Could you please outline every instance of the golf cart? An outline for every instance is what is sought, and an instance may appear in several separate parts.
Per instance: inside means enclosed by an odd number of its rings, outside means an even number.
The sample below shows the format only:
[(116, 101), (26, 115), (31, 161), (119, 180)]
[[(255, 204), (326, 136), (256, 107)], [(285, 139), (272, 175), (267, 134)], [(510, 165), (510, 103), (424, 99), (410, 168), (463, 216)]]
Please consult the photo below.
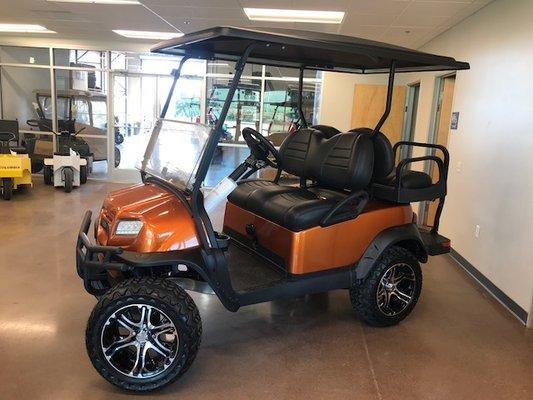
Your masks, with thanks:
[[(154, 46), (154, 52), (184, 56), (173, 74), (174, 81), (140, 165), (142, 183), (108, 194), (94, 223), (95, 245), (88, 237), (92, 214), (87, 210), (81, 224), (76, 247), (77, 270), (87, 292), (100, 298), (89, 318), (86, 333), (87, 352), (95, 368), (107, 381), (127, 390), (143, 392), (161, 388), (184, 374), (193, 362), (200, 344), (202, 328), (199, 311), (184, 288), (216, 295), (227, 310), (235, 311), (246, 305), (340, 289), (349, 291), (353, 307), (360, 319), (371, 326), (394, 326), (411, 313), (420, 295), (422, 280), (420, 265), (431, 256), (450, 252), (450, 241), (437, 232), (445, 196), (449, 155), (443, 146), (411, 142), (390, 143), (380, 130), (390, 111), (395, 73), (469, 69), (468, 63), (377, 42), (345, 36), (290, 30), (218, 27), (185, 35)], [(308, 128), (304, 117), (301, 129), (287, 137), (278, 152), (260, 133), (249, 127), (242, 130), (251, 155), (214, 189), (204, 194), (202, 185), (215, 152), (232, 99), (246, 61), (300, 69), (300, 111), (304, 68), (352, 73), (389, 73), (387, 97), (383, 115), (373, 129), (364, 127), (328, 138), (320, 130)], [(237, 61), (230, 89), (215, 127), (164, 118), (182, 68), (189, 57)], [(419, 229), (410, 203), (438, 199), (439, 205), (432, 229)], [(215, 232), (206, 208), (212, 209), (214, 195), (223, 201), (230, 190), (225, 211), (223, 232)], [(395, 155), (402, 146), (421, 146), (433, 151), (430, 155), (405, 159), (395, 164)], [(408, 170), (411, 163), (434, 162), (440, 171), (437, 183), (424, 173)], [(245, 179), (268, 164), (279, 169), (274, 181)], [(281, 169), (300, 177), (300, 186), (280, 185), (278, 179)]]
[[(106, 95), (98, 91), (70, 90), (57, 90), (57, 103), (58, 131), (68, 130), (72, 135), (84, 128), (84, 135), (90, 136), (85, 138), (75, 137), (69, 144), (74, 150), (84, 157), (93, 157), (93, 161), (107, 161), (107, 110)], [(36, 127), (41, 131), (51, 131), (52, 121), (52, 97), (49, 89), (37, 89), (35, 91), (36, 100), (33, 104), (37, 118), (27, 123), (32, 127)], [(37, 135), (26, 134), (25, 138), (35, 172), (39, 172), (43, 165), (43, 159), (52, 155), (50, 150), (52, 149), (51, 140)], [(123, 143), (124, 137), (119, 128), (115, 126), (115, 144)], [(121, 156), (120, 149), (115, 146), (115, 166), (119, 165)]]
[(90, 169), (90, 161), (83, 157), (74, 149), (72, 143), (76, 140), (76, 135), (86, 128), (81, 128), (78, 132), (72, 133), (67, 130), (58, 133), (54, 132), (57, 138), (58, 150), (50, 157), (44, 159), (44, 168), (43, 175), (45, 185), (52, 185), (55, 187), (63, 187), (66, 193), (70, 193), (74, 187), (77, 187), (87, 182), (88, 172)]

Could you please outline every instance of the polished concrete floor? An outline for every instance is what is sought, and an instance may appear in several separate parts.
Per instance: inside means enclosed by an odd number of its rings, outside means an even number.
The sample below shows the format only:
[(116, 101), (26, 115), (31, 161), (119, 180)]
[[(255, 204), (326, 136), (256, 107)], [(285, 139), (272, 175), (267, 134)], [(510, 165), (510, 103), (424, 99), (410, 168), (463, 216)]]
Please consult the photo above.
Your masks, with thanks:
[[(533, 331), (527, 330), (487, 295), (446, 255), (432, 259), (424, 268), (424, 287), (420, 301), (412, 315), (399, 326), (383, 329), (370, 328), (361, 324), (352, 312), (347, 292), (343, 291), (246, 307), (235, 313), (227, 312), (214, 296), (191, 294), (200, 309), (204, 327), (203, 340), (197, 359), (188, 373), (179, 381), (161, 391), (142, 398), (222, 399), (533, 399)], [(74, 269), (74, 245), (80, 219), (86, 208), (97, 210), (105, 194), (118, 186), (93, 181), (69, 194), (43, 185), (38, 178), (34, 190), (15, 196), (11, 202), (0, 202), (0, 399), (108, 399), (132, 397), (104, 381), (93, 369), (86, 355), (84, 343), (85, 323), (96, 300), (85, 293)]]

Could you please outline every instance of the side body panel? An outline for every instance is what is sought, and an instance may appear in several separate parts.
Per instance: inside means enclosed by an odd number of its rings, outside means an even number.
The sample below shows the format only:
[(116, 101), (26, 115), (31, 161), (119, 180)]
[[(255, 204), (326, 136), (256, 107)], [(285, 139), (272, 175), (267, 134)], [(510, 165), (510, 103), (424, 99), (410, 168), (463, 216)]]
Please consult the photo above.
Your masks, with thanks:
[[(199, 247), (195, 225), (192, 217), (179, 199), (171, 193), (158, 185), (147, 183), (132, 186), (109, 193), (105, 200), (95, 223), (95, 235), (99, 244), (111, 246), (121, 246), (124, 250), (144, 253), (183, 250)], [(143, 227), (137, 236), (118, 236), (114, 234), (118, 220), (138, 219), (143, 222)]]
[(388, 228), (411, 223), (413, 219), (413, 213), (410, 205), (401, 205), (378, 202), (371, 202), (363, 213), (356, 218), (326, 227), (317, 226), (300, 232), (294, 232), (228, 202), (225, 215), (224, 224), (225, 229), (237, 232), (247, 237), (246, 226), (250, 224), (254, 224), (258, 245), (280, 256), (284, 261), (285, 266), (291, 274), (302, 274), (326, 270), (351, 265), (358, 261), (372, 241), (380, 232)]

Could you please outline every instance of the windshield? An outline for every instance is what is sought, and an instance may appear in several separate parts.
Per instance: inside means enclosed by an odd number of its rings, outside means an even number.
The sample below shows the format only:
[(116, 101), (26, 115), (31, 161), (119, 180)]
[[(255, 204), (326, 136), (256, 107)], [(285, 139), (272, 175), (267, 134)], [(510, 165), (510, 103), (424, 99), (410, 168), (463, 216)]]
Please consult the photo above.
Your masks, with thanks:
[(192, 189), (194, 181), (194, 176), (212, 130), (210, 126), (197, 123), (191, 123), (169, 119), (158, 119), (153, 129), (144, 157), (139, 162), (137, 167), (148, 174), (162, 179), (181, 189)]

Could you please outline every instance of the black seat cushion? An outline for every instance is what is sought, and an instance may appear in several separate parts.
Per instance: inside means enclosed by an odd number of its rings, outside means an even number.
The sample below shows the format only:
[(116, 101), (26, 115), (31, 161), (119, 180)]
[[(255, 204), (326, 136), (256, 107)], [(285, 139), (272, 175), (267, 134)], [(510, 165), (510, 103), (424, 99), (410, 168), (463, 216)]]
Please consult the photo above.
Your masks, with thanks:
[(238, 182), (238, 186), (232, 191), (228, 197), (229, 201), (243, 208), (247, 208), (249, 198), (254, 193), (259, 190), (262, 192), (272, 194), (278, 193), (297, 188), (293, 187), (280, 185), (274, 182), (265, 180), (255, 179), (251, 179), (249, 180), (245, 180)]
[[(432, 181), (431, 177), (427, 174), (422, 172), (416, 171), (406, 171), (402, 174), (401, 185), (402, 188), (413, 189), (420, 189), (429, 187), (432, 185)], [(377, 183), (391, 186), (396, 186), (397, 181), (395, 173)]]
[(10, 147), (11, 151), (13, 151), (18, 154), (27, 154), (27, 149), (25, 147), (21, 147), (17, 146), (18, 147)]
[(280, 193), (269, 192), (264, 190), (260, 190), (253, 193), (250, 197), (245, 208), (254, 213), (266, 219), (293, 231), (300, 231), (318, 225), (326, 213), (335, 205), (347, 196), (347, 193), (316, 187), (318, 188), (293, 188)]

